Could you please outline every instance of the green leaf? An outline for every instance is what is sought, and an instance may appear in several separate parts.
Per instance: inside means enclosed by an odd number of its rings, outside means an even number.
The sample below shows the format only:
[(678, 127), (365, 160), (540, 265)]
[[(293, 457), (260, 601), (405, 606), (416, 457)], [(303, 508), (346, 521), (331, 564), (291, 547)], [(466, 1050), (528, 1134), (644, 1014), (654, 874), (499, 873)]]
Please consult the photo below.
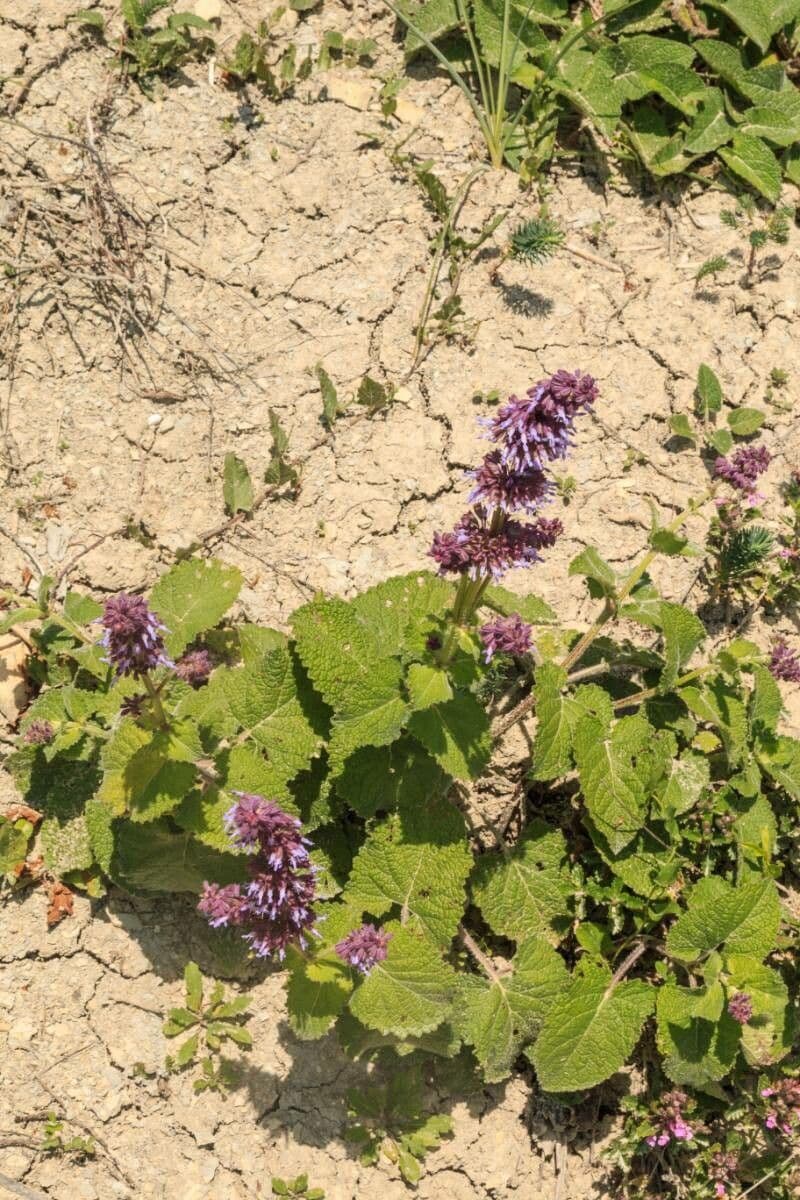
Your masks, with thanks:
[(173, 657), (179, 656), (198, 635), (216, 626), (238, 596), (242, 581), (241, 573), (237, 568), (224, 565), (216, 560), (189, 559), (179, 563), (159, 579), (151, 593), (150, 604), (169, 631), (164, 637), (168, 653)]
[(696, 436), (687, 416), (682, 414), (674, 414), (670, 419), (669, 425), (673, 434), (695, 444)]
[(427, 637), (437, 628), (437, 621), (451, 605), (454, 593), (452, 584), (428, 572), (417, 572), (389, 579), (367, 590), (352, 601), (350, 607), (372, 646), (376, 657), (398, 656), (425, 651)]
[(749, 703), (749, 722), (754, 735), (767, 732), (774, 733), (783, 710), (783, 700), (781, 691), (776, 681), (766, 666), (756, 665), (752, 668), (753, 686)]
[(762, 740), (757, 755), (759, 764), (778, 786), (784, 789), (793, 799), (800, 801), (800, 740), (785, 736)]
[(664, 601), (661, 605), (661, 623), (664, 640), (665, 665), (659, 683), (659, 692), (663, 695), (673, 688), (679, 675), (706, 636), (705, 627), (698, 617), (682, 605)]
[(755, 106), (745, 111), (742, 122), (738, 127), (739, 133), (764, 139), (778, 146), (789, 147), (796, 145), (800, 134), (800, 119), (768, 106)]
[(766, 878), (750, 877), (736, 887), (718, 876), (710, 876), (700, 880), (691, 891), (687, 910), (680, 916), (667, 935), (666, 944), (668, 953), (684, 961), (692, 962), (724, 945), (728, 953), (748, 955), (760, 959), (767, 955), (774, 947), (780, 920), (780, 906), (774, 882)]
[(392, 934), (386, 960), (377, 964), (355, 989), (349, 1003), (351, 1012), (364, 1026), (401, 1037), (416, 1036), (432, 1031), (450, 1016), (457, 985), (457, 974), (443, 959), (439, 950), (426, 936), (416, 923), (404, 925), (392, 924), (384, 928)]
[(298, 480), (298, 473), (288, 460), (289, 439), (273, 409), (269, 409), (270, 429), (272, 442), (271, 457), (264, 477), (267, 484), (278, 487), (288, 483), (295, 485)]
[(314, 369), (319, 384), (323, 407), (322, 422), (325, 427), (330, 430), (341, 412), (336, 389), (322, 365), (318, 363)]
[(471, 886), (472, 899), (495, 934), (517, 940), (532, 934), (541, 934), (549, 940), (558, 940), (554, 927), (570, 913), (569, 900), (572, 890), (566, 871), (566, 848), (563, 835), (540, 820), (535, 820), (528, 825), (523, 836), (512, 850), (503, 855), (487, 854), (479, 858)]
[(197, 896), (206, 880), (222, 883), (241, 882), (246, 878), (245, 856), (216, 853), (186, 832), (176, 833), (166, 821), (157, 821), (144, 825), (123, 821), (116, 824), (114, 831), (114, 851), (110, 872), (112, 878), (130, 890), (169, 892), (187, 891)]
[(590, 816), (607, 841), (612, 851), (618, 854), (634, 837), (644, 822), (645, 789), (642, 774), (634, 764), (635, 756), (645, 749), (654, 730), (642, 716), (625, 717), (612, 727), (595, 717), (584, 717), (575, 728), (574, 750), (582, 788)]
[(333, 966), (328, 974), (318, 974), (317, 978), (309, 978), (306, 962), (300, 960), (291, 972), (287, 985), (287, 1006), (289, 1014), (289, 1024), (295, 1035), (304, 1042), (324, 1037), (344, 1008), (353, 987), (347, 968), (341, 963), (337, 972)]
[[(459, 27), (460, 21), (456, 0), (428, 0), (420, 5), (404, 4), (399, 5), (404, 14), (408, 13), (413, 25), (430, 40), (434, 40)], [(425, 46), (425, 41), (410, 27), (406, 33), (405, 48), (406, 60), (410, 58)]]
[(531, 1055), (540, 1085), (545, 1091), (562, 1092), (576, 1091), (595, 1086), (611, 1076), (623, 1066), (637, 1042), (644, 1022), (652, 1011), (655, 997), (653, 987), (641, 981), (625, 981), (614, 987), (610, 970), (591, 966), (582, 975), (575, 977), (565, 992), (562, 1000), (551, 1008)]
[(67, 22), (74, 22), (102, 30), (104, 27), (104, 18), (102, 13), (96, 10), (90, 9), (81, 9), (67, 18)]
[(516, 612), (529, 624), (548, 624), (557, 622), (557, 615), (554, 609), (538, 596), (534, 595), (519, 596), (507, 589), (498, 585), (490, 585), (486, 590), (481, 601), (483, 605), (505, 616)]
[(760, 138), (737, 133), (733, 138), (731, 146), (720, 147), (718, 153), (728, 168), (758, 191), (772, 203), (777, 203), (780, 197), (782, 178), (780, 165), (773, 152)]
[(771, 6), (767, 0), (708, 0), (709, 5), (723, 13), (749, 38), (756, 44), (763, 53), (768, 49), (774, 31), (771, 19)]
[(730, 451), (733, 445), (733, 439), (731, 433), (726, 429), (719, 429), (708, 435), (707, 440), (709, 446), (719, 454), (724, 455)]
[(707, 421), (711, 415), (721, 410), (723, 396), (721, 386), (717, 376), (712, 369), (705, 364), (701, 364), (698, 370), (697, 380), (695, 390), (695, 404), (697, 415), (703, 420)]
[(322, 741), (320, 734), (306, 713), (299, 694), (297, 664), (287, 649), (279, 648), (268, 653), (259, 663), (231, 671), (224, 676), (222, 684), (229, 712), (246, 735), (265, 751), (274, 777), (282, 783), (288, 782), (308, 766), (320, 750)]
[(706, 987), (689, 989), (667, 982), (659, 989), (657, 999), (657, 1043), (664, 1060), (664, 1069), (673, 1082), (701, 1088), (724, 1077), (730, 1071), (737, 1057), (741, 1027), (724, 1010), (724, 994), (722, 986), (718, 982)]
[(493, 979), (471, 975), (461, 977), (456, 1005), (455, 1027), (465, 1041), (472, 1045), (487, 1082), (496, 1082), (506, 1077), (523, 1045), (532, 1040), (542, 1021), (566, 988), (569, 978), (563, 959), (543, 938), (532, 937), (521, 944), (511, 963), (512, 970)]
[(734, 410), (728, 414), (728, 426), (735, 437), (746, 437), (751, 435), (761, 428), (766, 418), (766, 414), (756, 408), (743, 407)]
[(352, 606), (340, 600), (316, 600), (297, 611), (293, 618), (298, 653), (316, 688), (334, 711), (329, 753), (333, 774), (339, 773), (349, 754), (363, 745), (387, 745), (398, 737), (411, 710), (400, 693), (402, 670), (397, 660), (380, 657)]
[(70, 590), (65, 597), (63, 604), (64, 615), (70, 620), (80, 625), (86, 625), (96, 620), (103, 613), (103, 607), (90, 597)]
[(27, 856), (28, 844), (33, 832), (33, 826), (29, 821), (21, 819), (13, 822), (0, 816), (0, 875), (8, 874), (25, 861)]
[(403, 737), (388, 748), (365, 747), (353, 752), (336, 781), (336, 793), (361, 817), (370, 817), (380, 810), (390, 811), (401, 805), (424, 808), (437, 796), (442, 794), (447, 778), (438, 765), (416, 741)]
[(784, 1056), (791, 1047), (791, 1028), (788, 1020), (789, 994), (786, 983), (777, 971), (748, 956), (730, 954), (725, 961), (725, 967), (730, 976), (730, 990), (745, 992), (750, 998), (753, 1009), (753, 1017), (741, 1031), (741, 1047), (745, 1058), (751, 1067), (769, 1066)]
[(450, 944), (462, 915), (465, 902), (465, 882), (472, 866), (472, 859), (466, 839), (463, 818), (445, 798), (436, 798), (423, 809), (406, 805), (373, 828), (355, 858), (343, 899), (350, 907), (363, 909), (378, 917), (384, 916), (396, 905), (405, 918), (414, 916), (432, 942), (444, 947)]
[(376, 412), (387, 406), (393, 398), (393, 391), (366, 374), (359, 385), (356, 395), (356, 403), (366, 407), (371, 412)]
[(178, 1067), (184, 1067), (193, 1061), (197, 1051), (199, 1042), (199, 1033), (195, 1033), (182, 1043), (177, 1052), (175, 1057), (175, 1061)]
[(238, 512), (251, 513), (254, 497), (254, 490), (249, 471), (245, 463), (233, 453), (227, 453), (224, 462), (224, 474), (223, 497), (227, 512), (232, 516)]
[(203, 991), (202, 975), (196, 962), (190, 961), (186, 965), (184, 971), (184, 978), (187, 1008), (193, 1013), (199, 1013), (202, 1005)]
[(721, 737), (731, 766), (738, 766), (747, 747), (748, 729), (746, 710), (738, 691), (721, 677), (709, 680), (704, 687), (683, 686), (678, 693), (692, 712), (702, 720), (714, 725)]
[(736, 127), (728, 119), (723, 92), (716, 88), (707, 88), (699, 104), (697, 112), (686, 136), (684, 147), (687, 153), (700, 156), (711, 153), (732, 139)]
[(105, 745), (101, 754), (104, 777), (98, 796), (117, 816), (127, 812), (135, 822), (152, 821), (175, 809), (192, 788), (196, 777), (196, 768), (189, 759), (202, 757), (202, 747), (197, 743), (193, 746), (184, 746), (176, 730), (149, 732), (129, 721), (124, 721)]
[(668, 817), (678, 816), (692, 809), (698, 802), (708, 786), (710, 779), (710, 767), (707, 759), (690, 751), (686, 751), (679, 757), (671, 760), (663, 777), (656, 788), (656, 797), (662, 813)]
[(484, 769), (490, 757), (492, 745), (489, 719), (483, 707), (471, 693), (459, 691), (450, 702), (414, 712), (408, 723), (409, 732), (420, 741), (448, 774), (457, 779), (469, 779), (477, 777)]
[(84, 813), (70, 806), (65, 806), (62, 810), (45, 818), (40, 827), (41, 850), (45, 866), (56, 875), (61, 876), (72, 870), (85, 870), (91, 867), (94, 861), (94, 856)]
[(453, 691), (447, 671), (442, 668), (415, 663), (409, 667), (407, 682), (412, 708), (419, 710), (446, 702), (453, 698)]
[[(570, 576), (577, 575), (585, 577), (590, 583), (590, 592), (593, 596), (613, 594), (616, 586), (616, 575), (612, 567), (606, 562), (595, 548), (588, 545), (584, 550), (571, 561), (568, 572)], [(597, 585), (594, 591), (591, 586), (592, 582)]]

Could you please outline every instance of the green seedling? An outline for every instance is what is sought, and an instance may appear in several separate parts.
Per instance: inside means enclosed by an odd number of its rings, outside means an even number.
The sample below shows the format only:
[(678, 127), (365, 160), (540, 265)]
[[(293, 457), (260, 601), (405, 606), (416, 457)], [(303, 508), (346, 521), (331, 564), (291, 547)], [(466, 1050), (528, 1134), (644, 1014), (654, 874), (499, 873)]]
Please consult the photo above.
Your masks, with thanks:
[(171, 1039), (188, 1034), (173, 1056), (167, 1056), (166, 1067), (171, 1071), (182, 1070), (197, 1063), (204, 1050), (206, 1054), (200, 1064), (203, 1075), (193, 1083), (195, 1091), (212, 1090), (223, 1090), (232, 1083), (231, 1065), (223, 1061), (215, 1065), (214, 1058), (220, 1051), (224, 1042), (229, 1041), (243, 1048), (252, 1047), (252, 1036), (242, 1023), (246, 1016), (252, 997), (245, 995), (226, 1000), (224, 986), (217, 980), (208, 999), (204, 1004), (203, 979), (196, 963), (188, 962), (184, 971), (185, 991), (185, 1006), (170, 1010), (163, 1028), (164, 1036)]

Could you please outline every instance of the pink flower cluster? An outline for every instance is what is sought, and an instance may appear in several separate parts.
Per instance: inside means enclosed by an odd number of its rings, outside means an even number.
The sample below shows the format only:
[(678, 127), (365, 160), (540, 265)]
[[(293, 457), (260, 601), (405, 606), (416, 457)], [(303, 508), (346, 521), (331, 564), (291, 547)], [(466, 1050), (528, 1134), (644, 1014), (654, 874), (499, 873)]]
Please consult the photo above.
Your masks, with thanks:
[(766, 1128), (776, 1131), (788, 1136), (792, 1134), (800, 1123), (800, 1078), (784, 1078), (761, 1090), (761, 1096), (770, 1100), (765, 1123)]
[(693, 1130), (684, 1118), (684, 1109), (688, 1101), (688, 1096), (680, 1090), (676, 1089), (664, 1094), (659, 1100), (654, 1120), (657, 1127), (656, 1132), (646, 1138), (647, 1144), (652, 1147), (664, 1147), (672, 1141), (689, 1141), (695, 1136)]

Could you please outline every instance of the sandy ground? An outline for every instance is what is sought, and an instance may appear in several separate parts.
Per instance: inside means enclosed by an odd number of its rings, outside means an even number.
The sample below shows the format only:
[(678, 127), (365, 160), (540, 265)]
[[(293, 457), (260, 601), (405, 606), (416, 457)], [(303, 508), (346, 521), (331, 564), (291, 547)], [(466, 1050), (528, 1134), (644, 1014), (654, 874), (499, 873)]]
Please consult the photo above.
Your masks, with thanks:
[[(493, 286), (489, 276), (500, 235), (463, 279), (463, 309), (476, 326), (473, 344), (440, 343), (409, 379), (414, 325), (423, 295), (435, 222), (416, 185), (386, 151), (417, 128), (405, 150), (430, 159), (451, 189), (474, 166), (479, 148), (466, 103), (443, 77), (415, 70), (393, 127), (381, 124), (378, 76), (400, 65), (389, 22), (329, 1), (296, 34), (308, 43), (326, 27), (379, 37), (376, 66), (317, 74), (279, 105), (227, 91), (205, 66), (194, 66), (151, 99), (109, 86), (107, 51), (78, 41), (67, 22), (74, 0), (0, 3), (0, 100), (16, 112), (0, 129), (0, 259), (28, 263), (24, 286), (3, 293), (0, 372), (2, 580), (19, 588), (25, 569), (54, 573), (97, 594), (149, 584), (187, 546), (224, 521), (221, 474), (225, 452), (237, 452), (259, 479), (269, 457), (269, 408), (284, 423), (303, 484), (296, 499), (277, 498), (208, 546), (246, 573), (241, 612), (279, 627), (316, 588), (343, 595), (423, 563), (433, 531), (453, 521), (464, 506), (463, 471), (482, 453), (476, 418), (490, 411), (478, 393), (518, 391), (559, 368), (589, 370), (602, 385), (596, 420), (584, 423), (569, 471), (577, 488), (561, 512), (566, 534), (541, 571), (508, 582), (540, 593), (577, 625), (591, 612), (579, 580), (566, 578), (565, 564), (588, 541), (621, 566), (639, 552), (650, 524), (650, 500), (668, 515), (703, 485), (704, 469), (693, 451), (677, 452), (667, 427), (671, 413), (689, 411), (697, 368), (704, 361), (718, 373), (728, 402), (763, 404), (771, 369), (790, 373), (781, 399), (794, 399), (799, 378), (797, 235), (776, 254), (783, 267), (744, 289), (739, 268), (697, 293), (692, 282), (699, 263), (738, 244), (718, 216), (729, 200), (715, 191), (643, 197), (619, 177), (602, 181), (567, 162), (544, 183), (547, 204), (572, 244), (623, 268), (620, 273), (564, 252), (537, 270), (506, 262)], [(179, 1001), (187, 948), (208, 971), (219, 970), (200, 925), (183, 905), (115, 896), (98, 906), (78, 900), (75, 917), (46, 932), (43, 896), (31, 894), (0, 909), (0, 1171), (58, 1200), (222, 1200), (270, 1193), (269, 1176), (306, 1172), (331, 1200), (408, 1194), (393, 1167), (362, 1169), (342, 1139), (345, 1089), (361, 1075), (331, 1044), (298, 1044), (283, 1022), (280, 976), (260, 977), (253, 983), (255, 1048), (231, 1097), (193, 1096), (189, 1078), (159, 1075), (167, 1045), (159, 1032), (165, 1008)], [(597, 1158), (611, 1118), (551, 1112), (520, 1078), (454, 1102), (432, 1097), (455, 1117), (456, 1136), (430, 1157), (418, 1195), (459, 1200), (609, 1196)], [(105, 292), (81, 250), (106, 197), (81, 147), (88, 132), (100, 138), (114, 187), (137, 216)], [(19, 1115), (56, 1103), (93, 1129), (108, 1147), (86, 1165), (2, 1143)], [(315, 364), (322, 363), (344, 400), (366, 373), (399, 386), (391, 407), (372, 417), (353, 404), (329, 434), (323, 427)], [(475, 183), (462, 219), (467, 233), (508, 205), (510, 225), (537, 210), (512, 175), (487, 171)], [(772, 406), (764, 439), (775, 454), (767, 482), (772, 490), (800, 460), (800, 430), (791, 410)], [(251, 1), (223, 4), (221, 36), (229, 42), (263, 13)], [(684, 596), (698, 565), (666, 559), (655, 571), (667, 595)], [(47, 229), (73, 246), (77, 265), (67, 278), (53, 267)], [(144, 534), (139, 540), (113, 535), (131, 517)]]

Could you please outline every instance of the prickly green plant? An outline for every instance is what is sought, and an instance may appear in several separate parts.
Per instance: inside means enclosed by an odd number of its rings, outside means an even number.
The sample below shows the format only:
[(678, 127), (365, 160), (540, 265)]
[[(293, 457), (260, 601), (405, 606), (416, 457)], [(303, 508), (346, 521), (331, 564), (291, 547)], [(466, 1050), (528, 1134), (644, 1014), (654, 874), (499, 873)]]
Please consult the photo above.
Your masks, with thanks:
[(723, 256), (713, 256), (703, 262), (695, 275), (694, 279), (695, 291), (703, 280), (712, 278), (716, 281), (717, 276), (729, 268), (731, 264), (727, 257)]
[[(795, 1042), (792, 1014), (798, 996), (796, 827), (800, 788), (800, 743), (783, 732), (781, 681), (800, 671), (791, 645), (770, 656), (749, 640), (718, 635), (711, 650), (699, 615), (669, 595), (669, 560), (695, 552), (684, 527), (756, 480), (764, 462), (757, 446), (736, 454), (665, 524), (656, 509), (641, 557), (624, 567), (587, 544), (569, 564), (569, 576), (584, 580), (595, 618), (578, 632), (533, 591), (506, 586), (537, 569), (565, 525), (581, 537), (569, 508), (549, 516), (557, 464), (570, 455), (583, 418), (597, 403), (597, 384), (581, 372), (560, 371), (490, 410), (482, 428), (492, 445), (471, 474), (470, 506), (453, 528), (435, 532), (429, 555), (438, 573), (416, 570), (346, 599), (316, 596), (290, 616), (288, 633), (229, 616), (242, 582), (239, 570), (214, 560), (186, 559), (167, 571), (148, 594), (110, 597), (104, 605), (43, 580), (34, 600), (7, 595), (8, 621), (32, 624), (29, 675), (41, 690), (22, 720), (20, 745), (6, 760), (29, 807), (41, 813), (44, 863), (75, 883), (92, 871), (129, 890), (194, 893), (206, 920), (285, 967), (288, 1021), (300, 1039), (334, 1034), (354, 1059), (385, 1051), (443, 1059), (469, 1056), (483, 1081), (502, 1081), (527, 1059), (545, 1093), (583, 1093), (635, 1060), (654, 1083), (662, 1077), (705, 1104), (774, 1084)], [(526, 720), (532, 749), (523, 775), (507, 779), (507, 812), (484, 811), (480, 780), (491, 770), (493, 794), (504, 784), (502, 738)], [(666, 596), (649, 573), (659, 559)]]
[(563, 231), (548, 216), (531, 219), (520, 224), (513, 231), (509, 240), (508, 257), (528, 264), (537, 265), (547, 260), (563, 245), (565, 238)]
[(795, 208), (782, 205), (764, 211), (751, 196), (743, 195), (738, 197), (736, 207), (722, 212), (721, 217), (724, 223), (745, 237), (748, 250), (746, 265), (745, 282), (747, 286), (751, 286), (755, 279), (759, 262), (758, 255), (770, 242), (779, 245), (784, 245), (788, 242), (791, 225), (795, 217)]
[(188, 962), (184, 970), (185, 1006), (170, 1009), (163, 1031), (165, 1037), (172, 1038), (188, 1035), (174, 1054), (166, 1057), (167, 1070), (182, 1070), (196, 1063), (200, 1065), (202, 1073), (193, 1085), (195, 1091), (224, 1090), (233, 1080), (232, 1064), (213, 1061), (226, 1040), (247, 1049), (252, 1046), (252, 1036), (242, 1023), (251, 1002), (251, 997), (246, 994), (227, 1000), (223, 985), (217, 981), (205, 1003), (202, 975), (196, 963)]

